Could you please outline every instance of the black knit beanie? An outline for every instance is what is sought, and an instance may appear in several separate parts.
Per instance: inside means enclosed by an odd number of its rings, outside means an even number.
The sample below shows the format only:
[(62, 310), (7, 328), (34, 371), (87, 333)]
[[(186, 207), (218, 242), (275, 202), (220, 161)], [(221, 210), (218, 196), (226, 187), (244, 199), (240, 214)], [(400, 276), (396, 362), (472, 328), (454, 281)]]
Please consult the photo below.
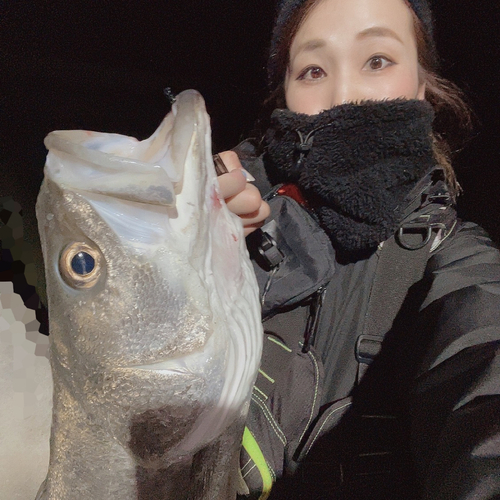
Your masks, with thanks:
[[(283, 79), (284, 75), (278, 75), (277, 61), (276, 59), (278, 47), (280, 45), (284, 30), (293, 12), (303, 4), (306, 0), (281, 0), (278, 6), (276, 22), (273, 30), (267, 69), (268, 73), (268, 83), (272, 89), (276, 85)], [(413, 10), (421, 22), (434, 60), (433, 63), (437, 65), (437, 56), (435, 48), (434, 37), (433, 20), (431, 11), (428, 0), (404, 0)]]

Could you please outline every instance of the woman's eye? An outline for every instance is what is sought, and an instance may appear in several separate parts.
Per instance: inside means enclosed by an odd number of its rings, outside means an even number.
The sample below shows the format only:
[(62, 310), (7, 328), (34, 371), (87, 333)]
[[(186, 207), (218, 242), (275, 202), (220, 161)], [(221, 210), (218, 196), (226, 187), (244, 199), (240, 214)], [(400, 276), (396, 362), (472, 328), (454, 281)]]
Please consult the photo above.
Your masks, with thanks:
[(325, 72), (319, 67), (308, 67), (300, 73), (298, 79), (302, 80), (306, 79), (307, 80), (316, 80), (326, 76)]
[(381, 70), (393, 64), (393, 62), (387, 58), (383, 56), (374, 56), (367, 61), (367, 66), (368, 66), (370, 70), (375, 71)]

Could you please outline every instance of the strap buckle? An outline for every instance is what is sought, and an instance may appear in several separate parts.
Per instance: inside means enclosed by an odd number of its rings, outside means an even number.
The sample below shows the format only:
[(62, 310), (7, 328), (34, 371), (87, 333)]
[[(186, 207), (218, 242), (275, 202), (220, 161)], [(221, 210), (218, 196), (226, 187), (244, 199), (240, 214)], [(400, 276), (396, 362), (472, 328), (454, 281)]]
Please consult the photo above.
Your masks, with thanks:
[(277, 266), (281, 263), (284, 258), (283, 253), (279, 249), (276, 241), (268, 232), (262, 231), (262, 235), (261, 243), (258, 248), (259, 253), (264, 259), (271, 269)]
[(368, 365), (372, 363), (381, 350), (383, 338), (375, 335), (365, 335), (363, 334), (358, 337), (355, 348), (355, 352), (358, 363), (363, 363)]

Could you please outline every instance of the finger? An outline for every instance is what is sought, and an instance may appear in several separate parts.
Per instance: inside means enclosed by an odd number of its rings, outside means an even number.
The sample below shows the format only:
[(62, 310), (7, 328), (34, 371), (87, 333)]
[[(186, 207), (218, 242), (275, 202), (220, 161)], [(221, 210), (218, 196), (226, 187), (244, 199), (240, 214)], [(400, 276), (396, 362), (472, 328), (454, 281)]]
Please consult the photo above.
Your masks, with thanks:
[(233, 151), (225, 151), (218, 154), (221, 159), (229, 172), (230, 172), (236, 169), (242, 169), (242, 165), (237, 154)]
[(247, 185), (247, 180), (241, 169), (236, 168), (229, 172), (218, 177), (219, 186), (221, 195), (223, 199), (227, 200), (232, 198), (244, 191)]
[(259, 209), (252, 213), (243, 215), (239, 215), (242, 220), (244, 227), (250, 226), (254, 224), (264, 222), (270, 214), (270, 209), (268, 204), (263, 200), (259, 208)]
[(240, 217), (243, 223), (244, 227), (244, 232), (245, 236), (256, 230), (264, 225), (265, 221), (270, 214), (270, 209), (268, 204), (263, 201), (260, 208), (256, 213), (252, 214), (248, 214)]
[[(214, 161), (214, 162), (223, 163), (222, 168), (226, 174), (226, 171), (231, 172), (237, 169), (241, 169), (247, 179), (247, 182), (252, 182), (256, 180), (248, 171), (244, 169), (237, 155), (234, 151), (225, 151), (214, 155)], [(218, 160), (215, 160), (216, 156)]]
[(245, 183), (244, 189), (236, 195), (231, 197), (226, 198), (226, 203), (230, 211), (231, 211), (237, 215), (251, 214), (259, 210), (260, 207), (263, 202), (259, 190), (251, 184)]

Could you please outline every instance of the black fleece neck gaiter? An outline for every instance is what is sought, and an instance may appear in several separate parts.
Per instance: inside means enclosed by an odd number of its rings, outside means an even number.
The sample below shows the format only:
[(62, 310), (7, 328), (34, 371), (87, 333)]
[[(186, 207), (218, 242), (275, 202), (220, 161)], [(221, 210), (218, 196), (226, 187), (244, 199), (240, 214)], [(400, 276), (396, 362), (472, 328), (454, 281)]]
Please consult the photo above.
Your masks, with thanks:
[(359, 104), (342, 104), (316, 115), (299, 114), (283, 109), (274, 110), (271, 119), (271, 126), (266, 135), (266, 169), (271, 183), (292, 183), (297, 184), (339, 253), (353, 256), (371, 252), (394, 233), (401, 219), (407, 196), (419, 180), (434, 166), (432, 131), (433, 109), (427, 101), (398, 99), (383, 101), (366, 101)]

